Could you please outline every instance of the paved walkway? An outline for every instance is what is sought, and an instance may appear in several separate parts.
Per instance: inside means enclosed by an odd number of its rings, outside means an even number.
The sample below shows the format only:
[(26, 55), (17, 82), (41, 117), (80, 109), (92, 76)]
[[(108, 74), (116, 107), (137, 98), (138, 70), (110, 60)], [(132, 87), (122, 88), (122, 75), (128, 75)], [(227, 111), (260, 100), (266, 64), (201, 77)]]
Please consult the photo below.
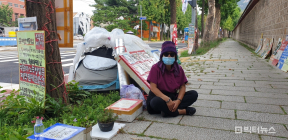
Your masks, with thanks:
[[(266, 61), (254, 55), (245, 48), (241, 46), (236, 42), (232, 40), (228, 40), (202, 56), (189, 58), (181, 65), (185, 70), (189, 83), (186, 90), (196, 90), (199, 94), (198, 101), (193, 105), (198, 110), (194, 116), (180, 116), (173, 118), (163, 118), (159, 115), (150, 115), (145, 111), (132, 123), (128, 123), (124, 128), (125, 133), (117, 134), (113, 139), (117, 140), (122, 139), (153, 139), (160, 138), (165, 139), (194, 140), (244, 140), (288, 140), (288, 74), (283, 72), (272, 66)], [(240, 134), (235, 134), (236, 127)]]

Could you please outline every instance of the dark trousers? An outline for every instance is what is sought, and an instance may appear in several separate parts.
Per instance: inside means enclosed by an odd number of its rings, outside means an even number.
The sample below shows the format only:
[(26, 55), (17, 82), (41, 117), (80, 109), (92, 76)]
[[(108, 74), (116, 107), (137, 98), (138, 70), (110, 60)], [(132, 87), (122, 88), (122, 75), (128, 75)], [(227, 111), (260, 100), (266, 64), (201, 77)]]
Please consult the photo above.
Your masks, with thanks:
[[(147, 100), (147, 110), (149, 114), (160, 114), (162, 110), (165, 114), (166, 114), (170, 116), (174, 117), (179, 115), (178, 109), (185, 109), (189, 106), (190, 106), (196, 101), (198, 97), (198, 93), (194, 90), (191, 90), (186, 92), (181, 102), (178, 107), (178, 108), (175, 112), (171, 112), (168, 107), (166, 103), (162, 98), (158, 97), (151, 91), (149, 93)], [(171, 98), (171, 100), (176, 100), (177, 98), (177, 97), (176, 93), (162, 93), (164, 94)]]

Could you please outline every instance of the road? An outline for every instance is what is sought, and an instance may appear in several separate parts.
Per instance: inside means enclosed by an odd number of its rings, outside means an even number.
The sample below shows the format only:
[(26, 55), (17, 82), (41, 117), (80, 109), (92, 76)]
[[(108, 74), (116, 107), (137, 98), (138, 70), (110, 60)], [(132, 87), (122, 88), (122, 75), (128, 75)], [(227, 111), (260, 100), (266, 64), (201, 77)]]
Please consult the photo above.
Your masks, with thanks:
[[(0, 51), (0, 85), (1, 87), (1, 83), (10, 83), (19, 84), (19, 71), (18, 52), (16, 51)], [(69, 67), (72, 66), (74, 57), (76, 52), (76, 48), (60, 48), (60, 52), (61, 56), (62, 66), (65, 74), (68, 74), (69, 72)], [(161, 49), (161, 42), (150, 42), (146, 43), (149, 44), (151, 48), (156, 49)], [(187, 46), (183, 43), (181, 43), (178, 45), (180, 49)]]
[[(0, 51), (0, 85), (1, 87), (1, 83), (11, 83), (18, 84), (19, 82), (19, 67), (18, 52), (16, 51)], [(75, 48), (67, 49), (68, 48), (63, 49), (61, 48), (60, 50), (62, 65), (65, 75), (67, 73), (69, 73), (69, 65), (70, 67), (73, 63), (73, 59), (76, 51)]]

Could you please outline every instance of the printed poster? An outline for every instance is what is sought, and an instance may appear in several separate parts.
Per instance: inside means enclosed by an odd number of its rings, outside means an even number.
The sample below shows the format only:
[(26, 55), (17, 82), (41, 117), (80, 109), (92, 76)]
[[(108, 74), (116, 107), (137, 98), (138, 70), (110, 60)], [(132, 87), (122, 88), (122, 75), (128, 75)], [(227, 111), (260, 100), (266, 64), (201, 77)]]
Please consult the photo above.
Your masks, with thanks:
[(272, 64), (272, 65), (276, 66), (278, 63), (280, 58), (288, 43), (288, 41), (284, 40), (283, 40), (280, 48), (277, 50), (276, 55), (274, 52), (275, 55), (273, 56), (275, 56), (273, 61)]
[(255, 53), (258, 53), (261, 49), (263, 44), (263, 40), (264, 39), (260, 38), (257, 49), (256, 48)]
[[(150, 84), (147, 81), (147, 79), (151, 69), (151, 67), (159, 61), (159, 57), (158, 59), (154, 57), (154, 53), (151, 50), (151, 54), (150, 52), (146, 52), (143, 50), (139, 50), (141, 51), (137, 51), (126, 53), (124, 53), (120, 55), (115, 58), (118, 62), (125, 70), (141, 87), (145, 92), (149, 93), (150, 88)], [(158, 50), (157, 53), (160, 53)]]
[(46, 87), (46, 72), (45, 49), (45, 31), (21, 31), (17, 33), (18, 54), (19, 58), (19, 87), (20, 91), (19, 95), (25, 96), (28, 97), (35, 97), (37, 101), (42, 101), (45, 99)]
[(174, 24), (172, 35), (172, 42), (176, 43), (175, 44), (176, 47), (178, 45), (177, 40), (177, 24)]
[(38, 29), (37, 24), (37, 17), (28, 17), (24, 18), (18, 18), (18, 23), (19, 31), (26, 31), (31, 30), (29, 31), (36, 30)]
[(35, 140), (41, 139), (42, 140), (68, 140), (76, 136), (81, 132), (85, 130), (85, 128), (81, 127), (72, 126), (59, 123), (57, 123), (53, 125), (44, 130), (44, 133), (42, 133), (41, 137), (35, 138), (35, 136), (33, 135), (28, 137), (28, 139)]
[(189, 51), (188, 49), (188, 54), (191, 54), (193, 50), (195, 37), (195, 26), (194, 28), (193, 24), (189, 24), (189, 30), (188, 43), (188, 47)]
[[(274, 51), (271, 52), (274, 54), (271, 55), (269, 63), (270, 61), (271, 63), (274, 61), (275, 57), (275, 55), (276, 55), (278, 50), (281, 46), (282, 39), (280, 38), (279, 37), (277, 45)], [(272, 47), (272, 49), (273, 49), (273, 48)]]
[(270, 45), (270, 39), (269, 38), (265, 38), (263, 42), (263, 46), (262, 49), (258, 52), (258, 56), (259, 54), (262, 58), (264, 55), (265, 53), (266, 55), (266, 51), (267, 52)]
[(266, 58), (270, 53), (270, 52), (273, 47), (274, 39), (273, 37), (270, 41), (269, 48), (264, 52), (262, 53), (264, 53), (262, 57), (263, 59), (267, 59)]
[(285, 59), (286, 60), (288, 56), (288, 45), (286, 45), (286, 47), (283, 52), (279, 60), (277, 67), (280, 69), (282, 69)]
[(284, 62), (283, 67), (282, 66), (281, 70), (287, 72), (288, 70), (288, 57)]

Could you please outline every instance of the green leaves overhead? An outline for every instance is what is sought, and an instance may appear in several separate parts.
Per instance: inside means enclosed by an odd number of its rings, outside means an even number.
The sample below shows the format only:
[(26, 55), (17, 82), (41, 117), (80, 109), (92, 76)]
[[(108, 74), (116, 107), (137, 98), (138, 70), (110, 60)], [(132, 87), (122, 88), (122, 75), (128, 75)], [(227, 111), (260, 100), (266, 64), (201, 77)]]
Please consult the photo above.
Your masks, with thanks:
[(11, 24), (13, 12), (12, 8), (8, 6), (10, 5), (6, 4), (8, 5), (1, 4), (3, 5), (0, 5), (0, 23), (4, 25), (5, 26), (11, 26)]
[(233, 21), (231, 17), (229, 15), (225, 22), (223, 26), (223, 28), (228, 30), (231, 31), (234, 29)]
[(133, 1), (119, 0), (95, 0), (96, 4), (92, 6), (96, 8), (96, 9), (92, 18), (93, 21), (95, 26), (99, 26), (102, 24), (106, 24), (109, 25), (105, 27), (109, 32), (115, 28), (119, 28), (124, 30), (131, 30), (135, 32), (132, 28), (136, 25), (135, 21), (137, 18), (137, 8), (138, 0)]
[[(138, 4), (141, 5), (142, 5), (142, 15), (147, 17), (147, 20), (150, 21), (156, 21), (156, 22), (161, 24), (166, 23), (164, 24), (170, 25), (170, 14), (171, 16), (170, 4), (169, 0), (143, 0)], [(188, 26), (191, 21), (191, 8), (189, 4), (185, 13), (185, 15), (182, 11), (182, 1), (180, 0), (176, 0), (176, 8), (177, 6), (176, 13), (176, 18), (178, 30), (184, 30), (185, 27), (189, 27)], [(139, 7), (139, 14), (140, 12), (140, 6)]]
[[(219, 6), (220, 6), (221, 10), (221, 17), (220, 26), (222, 27), (226, 26), (223, 24), (225, 24), (229, 16), (233, 21), (233, 26), (235, 27), (242, 13), (240, 7), (236, 4), (241, 0), (215, 0), (215, 4)], [(204, 15), (207, 15), (208, 11), (208, 1), (206, 0), (203, 1), (205, 2)], [(203, 0), (197, 0), (197, 4), (202, 10), (202, 2)], [(200, 19), (201, 21), (201, 18)], [(199, 24), (198, 25), (199, 27)]]

